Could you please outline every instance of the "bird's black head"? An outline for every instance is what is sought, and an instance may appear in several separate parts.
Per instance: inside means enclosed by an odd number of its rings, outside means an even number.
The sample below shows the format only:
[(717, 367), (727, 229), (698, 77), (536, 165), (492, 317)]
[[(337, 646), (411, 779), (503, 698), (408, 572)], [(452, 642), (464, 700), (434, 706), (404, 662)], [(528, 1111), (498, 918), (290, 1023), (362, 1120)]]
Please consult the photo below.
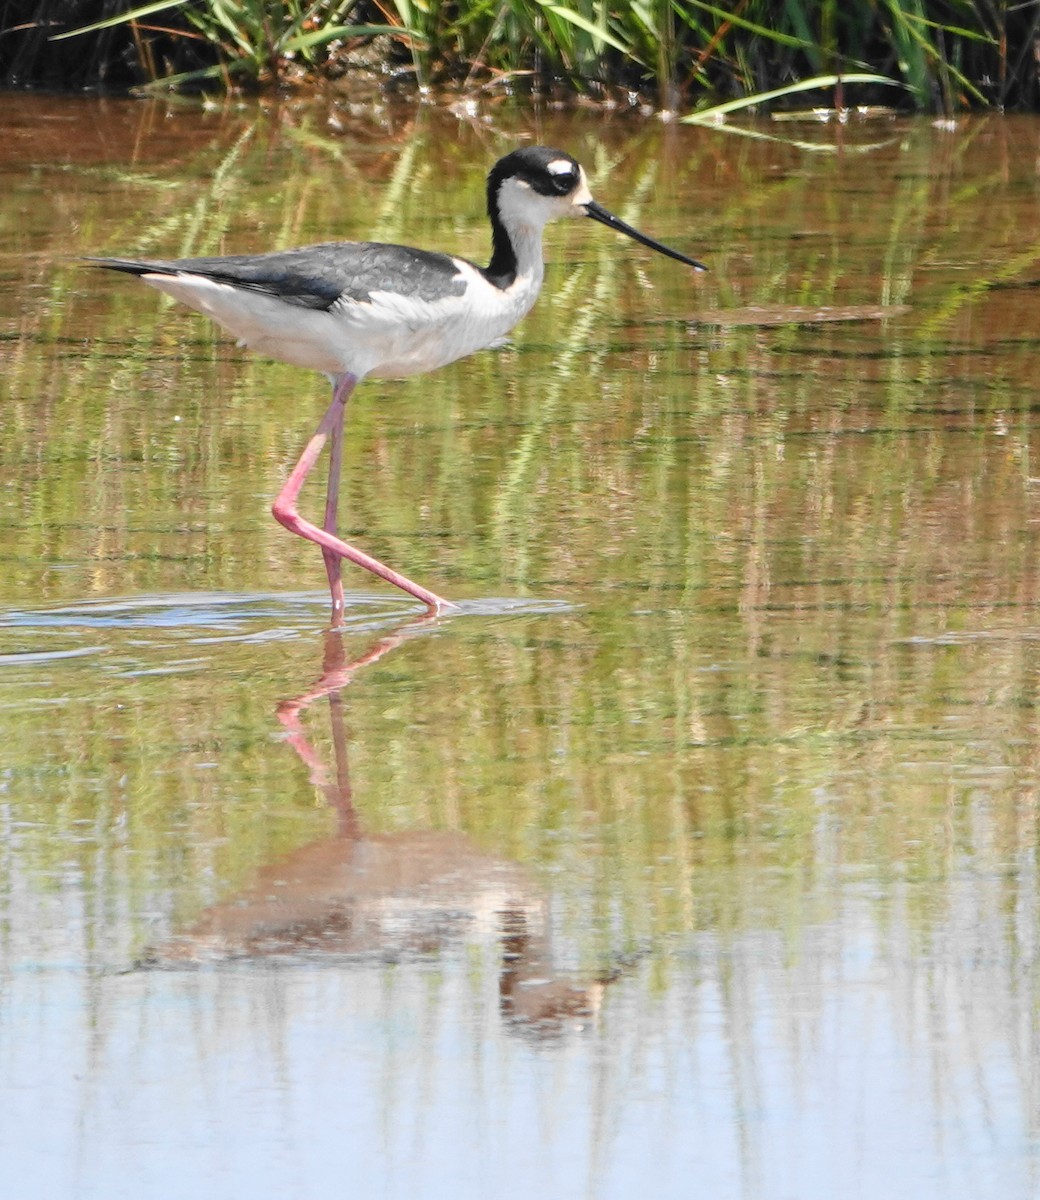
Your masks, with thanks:
[(489, 172), (487, 188), (487, 207), (493, 230), (493, 255), (487, 271), (488, 277), (500, 287), (508, 286), (516, 275), (518, 238), (541, 237), (541, 231), (549, 220), (587, 215), (586, 206), (592, 199), (583, 170), (571, 156), (561, 151), (544, 147), (523, 147), (501, 158)]
[(549, 147), (523, 147), (501, 158), (488, 174), (487, 207), (493, 230), (493, 257), (486, 274), (500, 286), (507, 286), (516, 270), (516, 239), (522, 236), (539, 236), (546, 223), (553, 219), (582, 216), (594, 219), (656, 251), (699, 270), (706, 270), (703, 264), (643, 234), (612, 214), (593, 199), (584, 171), (575, 159), (567, 153)]
[(488, 174), (488, 215), (495, 217), (500, 189), (507, 180), (515, 180), (525, 185), (538, 195), (546, 197), (564, 197), (575, 191), (584, 179), (582, 169), (574, 158), (564, 152), (546, 147), (537, 146), (520, 148), (500, 159)]

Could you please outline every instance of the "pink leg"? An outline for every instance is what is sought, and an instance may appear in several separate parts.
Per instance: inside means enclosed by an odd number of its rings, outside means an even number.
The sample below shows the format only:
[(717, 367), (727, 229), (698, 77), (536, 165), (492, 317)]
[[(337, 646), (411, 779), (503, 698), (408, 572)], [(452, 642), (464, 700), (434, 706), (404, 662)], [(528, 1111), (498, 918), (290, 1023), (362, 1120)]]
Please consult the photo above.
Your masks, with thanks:
[[(338, 500), (342, 466), (342, 441), (346, 402), (353, 389), (354, 382), (345, 388), (339, 408), (338, 419), (334, 419), (330, 433), (330, 456), (327, 494), (323, 528), (326, 533), (336, 537), (338, 530)], [(333, 624), (338, 624), (344, 607), (344, 596), (341, 575), (342, 557), (326, 547), (321, 547), (332, 598)], [(334, 407), (341, 382), (337, 381), (334, 387), (333, 402)]]
[[(342, 432), (346, 402), (358, 381), (353, 375), (345, 374), (336, 378), (332, 402), (272, 507), (273, 516), (290, 531), (316, 543), (322, 548), (332, 595), (334, 623), (342, 616), (343, 596), (339, 561), (345, 558), (414, 596), (434, 612), (453, 606), (450, 602), (423, 588), (374, 558), (340, 540), (327, 526), (335, 528)], [(320, 529), (299, 516), (296, 505), (300, 490), (326, 442), (331, 438), (332, 468), (325, 514), (326, 529)]]

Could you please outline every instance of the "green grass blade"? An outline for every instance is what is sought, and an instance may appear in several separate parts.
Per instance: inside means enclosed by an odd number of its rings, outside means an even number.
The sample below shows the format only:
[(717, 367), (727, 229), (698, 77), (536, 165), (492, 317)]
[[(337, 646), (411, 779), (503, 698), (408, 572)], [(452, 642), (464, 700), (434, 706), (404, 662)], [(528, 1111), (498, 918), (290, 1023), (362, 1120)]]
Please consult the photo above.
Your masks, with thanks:
[(681, 122), (689, 124), (709, 124), (731, 113), (766, 103), (792, 94), (853, 83), (884, 85), (907, 89), (907, 85), (902, 82), (885, 76), (868, 73), (850, 73), (845, 75), (831, 74), (818, 76), (779, 88), (719, 104), (683, 117)]
[(624, 54), (629, 54), (630, 49), (629, 45), (621, 41), (603, 27), (583, 16), (572, 9), (544, 0), (538, 0), (542, 7), (567, 23), (604, 42)]
[(696, 0), (692, 0), (692, 7), (716, 17), (719, 21), (731, 26), (745, 30), (775, 44), (787, 46), (803, 50), (812, 50), (817, 48), (816, 42), (806, 41), (798, 37), (752, 21), (741, 16), (737, 12), (733, 12)]
[(383, 25), (345, 25), (316, 30), (296, 35), (286, 40), (284, 47), (285, 52), (304, 51), (327, 43), (336, 39), (369, 36), (388, 36), (420, 42), (424, 40), (422, 34), (415, 30), (403, 26)]
[(155, 3), (148, 4), (129, 12), (125, 12), (87, 26), (52, 36), (49, 41), (57, 41), (105, 29), (137, 20), (171, 8), (182, 7), (187, 0), (156, 0)]
[(903, 19), (908, 22), (942, 32), (953, 36), (994, 46), (999, 44), (998, 39), (986, 31), (980, 32), (964, 27), (946, 24), (926, 18), (922, 15), (908, 12), (903, 12)]

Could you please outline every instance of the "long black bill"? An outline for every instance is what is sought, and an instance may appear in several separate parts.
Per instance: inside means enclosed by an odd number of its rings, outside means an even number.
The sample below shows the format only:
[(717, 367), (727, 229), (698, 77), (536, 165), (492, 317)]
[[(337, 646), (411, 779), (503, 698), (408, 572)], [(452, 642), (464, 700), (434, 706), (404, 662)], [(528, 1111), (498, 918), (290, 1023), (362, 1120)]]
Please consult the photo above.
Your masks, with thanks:
[(674, 250), (640, 232), (614, 215), (593, 200), (583, 205), (586, 215), (599, 222), (666, 256), (686, 264), (699, 271), (709, 270), (705, 265)]

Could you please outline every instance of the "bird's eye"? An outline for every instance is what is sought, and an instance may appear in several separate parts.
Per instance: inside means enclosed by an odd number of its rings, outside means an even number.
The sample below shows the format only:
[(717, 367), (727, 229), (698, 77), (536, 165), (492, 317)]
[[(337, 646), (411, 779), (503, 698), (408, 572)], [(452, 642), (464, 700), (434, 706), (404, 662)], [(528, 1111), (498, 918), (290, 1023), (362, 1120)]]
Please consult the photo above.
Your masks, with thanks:
[(546, 164), (544, 173), (547, 178), (548, 187), (544, 194), (560, 196), (566, 195), (576, 187), (579, 179), (579, 170), (576, 164), (566, 158), (560, 157)]

